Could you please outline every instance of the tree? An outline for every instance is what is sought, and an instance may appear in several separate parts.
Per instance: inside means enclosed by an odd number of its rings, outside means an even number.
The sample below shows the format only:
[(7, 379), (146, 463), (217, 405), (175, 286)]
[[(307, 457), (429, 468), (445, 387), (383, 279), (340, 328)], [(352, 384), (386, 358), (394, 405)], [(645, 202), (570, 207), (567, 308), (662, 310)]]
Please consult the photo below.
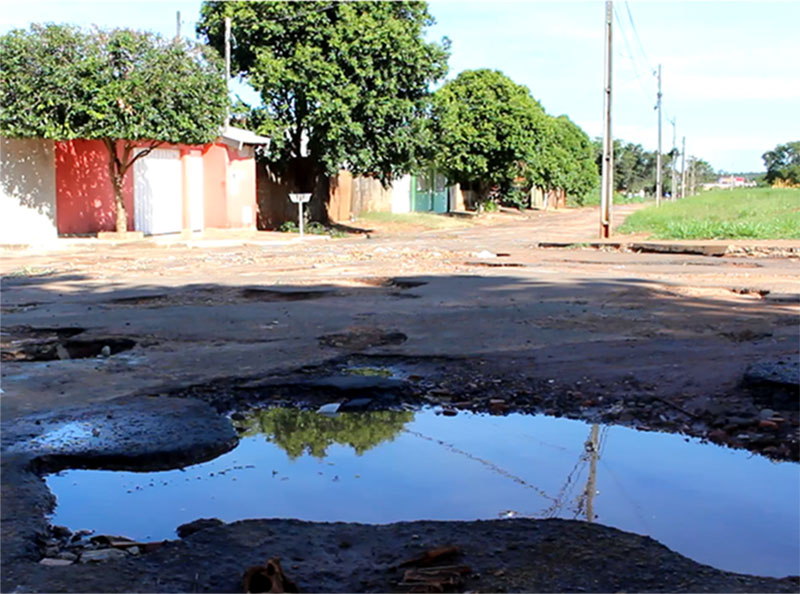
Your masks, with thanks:
[(562, 115), (556, 118), (550, 118), (550, 133), (548, 137), (549, 141), (544, 153), (552, 156), (548, 164), (544, 169), (543, 176), (546, 180), (548, 189), (562, 188), (568, 195), (574, 196), (578, 203), (582, 203), (585, 196), (598, 185), (599, 179), (594, 157), (594, 149), (591, 141), (586, 133), (566, 116)]
[(286, 452), (290, 459), (295, 459), (307, 453), (315, 458), (324, 458), (330, 445), (334, 444), (349, 445), (358, 456), (383, 442), (393, 440), (415, 416), (411, 411), (372, 411), (360, 413), (347, 413), (334, 417), (323, 416), (314, 411), (279, 408), (256, 410), (243, 419), (234, 422), (242, 436), (252, 436), (262, 434), (271, 442), (276, 444)]
[(433, 127), (435, 131), (438, 164), (451, 181), (476, 186), (482, 198), (486, 198), (490, 190), (496, 186), (503, 192), (508, 192), (521, 177), (528, 187), (543, 180), (544, 156), (549, 132), (548, 116), (526, 87), (515, 83), (500, 71), (481, 69), (464, 71), (437, 91), (434, 96)]
[(117, 231), (127, 232), (127, 216), (122, 195), (124, 177), (134, 163), (163, 143), (205, 144), (218, 136), (229, 103), (220, 62), (213, 53), (179, 40), (167, 41), (153, 34), (122, 29), (85, 32), (75, 27), (52, 25), (34, 25), (28, 30), (14, 30), (0, 38), (0, 134), (11, 137), (39, 137), (57, 140), (100, 139), (108, 149), (109, 167), (115, 198)]
[(776, 146), (773, 150), (765, 152), (762, 157), (767, 170), (766, 177), (766, 181), (770, 184), (775, 185), (800, 186), (800, 141), (796, 141)]
[(445, 75), (449, 42), (431, 43), (424, 41), (424, 30), (434, 22), (424, 2), (205, 2), (202, 6), (197, 31), (221, 53), (224, 49), (224, 17), (232, 18), (232, 70), (259, 91), (263, 105), (253, 116), (259, 132), (273, 138), (267, 156), (272, 162), (285, 167), (303, 157), (305, 143), (315, 174), (334, 174), (340, 169), (380, 178), (385, 183), (399, 175), (413, 170), (429, 153), (430, 139), (423, 126), (429, 109), (429, 85)]

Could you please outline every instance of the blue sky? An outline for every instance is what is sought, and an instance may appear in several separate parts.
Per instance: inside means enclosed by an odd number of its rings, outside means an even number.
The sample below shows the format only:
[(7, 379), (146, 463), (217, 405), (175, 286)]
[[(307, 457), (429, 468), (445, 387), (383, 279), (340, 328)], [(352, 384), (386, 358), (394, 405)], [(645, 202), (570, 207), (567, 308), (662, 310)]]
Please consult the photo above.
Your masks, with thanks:
[[(614, 137), (655, 149), (658, 134), (655, 107), (656, 81), (650, 70), (662, 64), (664, 113), (662, 147), (665, 152), (672, 146), (672, 127), (666, 118), (676, 118), (677, 144), (685, 134), (688, 153), (708, 160), (715, 169), (730, 171), (762, 171), (761, 154), (778, 144), (800, 139), (800, 1), (721, 2), (617, 0), (614, 4)], [(487, 67), (501, 70), (517, 82), (528, 86), (551, 115), (567, 114), (592, 137), (602, 134), (603, 37), (604, 3), (599, 0), (588, 2), (508, 2), (487, 0), (479, 2), (432, 1), (429, 6), (438, 23), (428, 32), (429, 39), (451, 38), (450, 78), (465, 69)], [(181, 11), (184, 35), (192, 37), (201, 2), (189, 0), (137, 1), (4, 1), (0, 13), (0, 33), (35, 22), (66, 22), (80, 25), (123, 26), (174, 35), (177, 9)]]

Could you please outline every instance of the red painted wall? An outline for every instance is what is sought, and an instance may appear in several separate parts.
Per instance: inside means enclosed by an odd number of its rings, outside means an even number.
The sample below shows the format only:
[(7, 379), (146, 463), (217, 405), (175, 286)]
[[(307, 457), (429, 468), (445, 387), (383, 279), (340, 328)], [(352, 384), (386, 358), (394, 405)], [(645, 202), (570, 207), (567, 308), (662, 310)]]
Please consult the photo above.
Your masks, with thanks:
[[(57, 225), (59, 234), (94, 234), (98, 231), (115, 231), (115, 214), (113, 189), (110, 179), (107, 150), (103, 142), (98, 140), (74, 140), (56, 143), (56, 183)], [(204, 228), (255, 228), (256, 208), (256, 166), (252, 148), (246, 147), (241, 151), (220, 143), (203, 146)], [(129, 231), (134, 229), (134, 168), (130, 167), (123, 182), (123, 196), (127, 211)], [(180, 148), (183, 154), (198, 147), (165, 144), (158, 148)], [(184, 195), (184, 228), (188, 227), (189, 216), (186, 209), (188, 198)], [(248, 207), (250, 214), (249, 221), (243, 215), (243, 207)]]
[[(108, 152), (103, 142), (98, 140), (74, 140), (55, 143), (56, 179), (57, 226), (59, 234), (93, 234), (99, 231), (115, 231), (115, 218), (114, 193), (110, 178), (108, 163)], [(123, 198), (127, 209), (129, 229), (133, 229), (133, 173), (132, 168), (125, 177), (123, 187)]]

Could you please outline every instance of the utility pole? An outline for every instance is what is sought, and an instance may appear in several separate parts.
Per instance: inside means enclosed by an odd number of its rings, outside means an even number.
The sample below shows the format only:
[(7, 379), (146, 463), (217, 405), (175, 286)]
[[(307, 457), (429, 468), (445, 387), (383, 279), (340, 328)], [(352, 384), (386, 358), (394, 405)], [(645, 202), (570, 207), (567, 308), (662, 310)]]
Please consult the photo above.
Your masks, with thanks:
[(176, 11), (176, 40), (180, 40), (181, 30), (181, 15), (180, 11)]
[(670, 122), (673, 129), (672, 148), (671, 171), (671, 184), (670, 186), (671, 200), (676, 200), (677, 194), (677, 170), (676, 166), (677, 158), (676, 133), (676, 120), (674, 117)]
[[(231, 17), (225, 17), (224, 25), (225, 24), (224, 40), (225, 48), (225, 73), (226, 77), (225, 81), (226, 85), (226, 92), (229, 96), (229, 84), (231, 71), (230, 67), (231, 55), (230, 47), (231, 27)], [(230, 123), (230, 110), (229, 106), (226, 110), (225, 127), (229, 127)]]
[(692, 196), (696, 194), (696, 161), (695, 157), (690, 157), (690, 182), (689, 187), (690, 187), (689, 191)]
[(662, 145), (662, 126), (661, 107), (662, 103), (661, 80), (661, 65), (659, 63), (657, 73), (658, 82), (657, 101), (656, 108), (658, 112), (658, 136), (657, 159), (656, 186), (656, 206), (660, 206), (663, 191), (662, 180), (662, 153), (661, 149)]
[(605, 24), (604, 87), (604, 125), (600, 220), (600, 238), (609, 238), (611, 234), (614, 179), (614, 168), (613, 143), (611, 129), (612, 81), (612, 28), (613, 4), (611, 0), (606, 0)]
[(682, 139), (681, 172), (682, 170), (681, 179), (681, 198), (686, 198), (686, 178), (685, 155), (685, 151), (686, 141), (685, 136)]
[(591, 429), (590, 438), (585, 444), (585, 448), (590, 458), (589, 476), (587, 482), (585, 493), (586, 497), (586, 518), (588, 522), (592, 523), (595, 517), (594, 510), (594, 498), (596, 494), (596, 472), (597, 462), (599, 455), (598, 424), (593, 424)]

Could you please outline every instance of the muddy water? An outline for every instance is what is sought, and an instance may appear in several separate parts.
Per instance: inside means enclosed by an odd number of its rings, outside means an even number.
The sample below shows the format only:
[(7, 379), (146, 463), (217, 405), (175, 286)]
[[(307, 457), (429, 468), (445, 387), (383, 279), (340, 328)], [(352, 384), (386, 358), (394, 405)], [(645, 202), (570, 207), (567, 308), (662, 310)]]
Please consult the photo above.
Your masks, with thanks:
[(237, 422), (243, 440), (236, 449), (208, 463), (166, 472), (146, 473), (73, 470), (46, 477), (59, 502), (52, 523), (141, 539), (174, 538), (177, 525), (202, 517), (216, 517), (228, 522), (243, 518), (274, 517), (322, 521), (381, 523), (418, 519), (469, 520), (504, 517), (579, 518), (650, 536), (666, 546), (702, 563), (737, 572), (776, 576), (800, 573), (800, 475), (797, 464), (778, 462), (675, 435), (636, 431), (622, 427), (589, 425), (574, 420), (513, 414), (503, 417), (461, 413), (451, 418), (429, 410), (414, 412), (391, 411), (338, 415), (334, 419), (306, 411), (277, 409), (253, 413)]

